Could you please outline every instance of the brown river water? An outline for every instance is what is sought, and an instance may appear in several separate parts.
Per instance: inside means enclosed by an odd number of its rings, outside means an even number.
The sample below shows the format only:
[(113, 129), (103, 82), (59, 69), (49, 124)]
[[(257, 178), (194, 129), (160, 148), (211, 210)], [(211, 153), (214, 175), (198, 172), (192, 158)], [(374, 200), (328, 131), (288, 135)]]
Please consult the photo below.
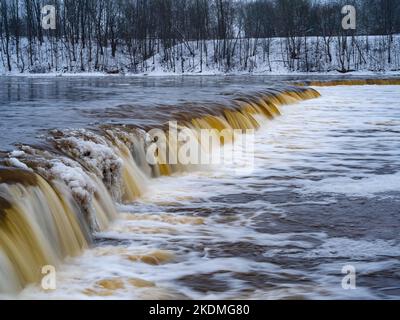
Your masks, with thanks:
[[(400, 108), (400, 93), (396, 81), (367, 85), (359, 81), (350, 85), (320, 86), (325, 77), (254, 77), (101, 78), (2, 78), (0, 112), (0, 162), (0, 297), (31, 299), (305, 299), (391, 299), (400, 297), (400, 252), (398, 230), (400, 223)], [(187, 129), (197, 135), (200, 129), (227, 130), (254, 131), (253, 154), (232, 150), (236, 160), (229, 164), (205, 166), (161, 163), (161, 148), (156, 151), (157, 164), (149, 164), (146, 157), (148, 151), (159, 142), (147, 133), (150, 128), (164, 128), (167, 120), (176, 120), (180, 130)], [(43, 265), (55, 267), (57, 284), (55, 290), (44, 290), (41, 284)], [(348, 290), (342, 287), (343, 269), (349, 266), (356, 271), (356, 289)], [(232, 143), (225, 141), (220, 148), (230, 150)], [(172, 153), (173, 141), (167, 140), (167, 150)], [(251, 170), (241, 170), (251, 160)], [(293, 86), (302, 82), (312, 87)]]

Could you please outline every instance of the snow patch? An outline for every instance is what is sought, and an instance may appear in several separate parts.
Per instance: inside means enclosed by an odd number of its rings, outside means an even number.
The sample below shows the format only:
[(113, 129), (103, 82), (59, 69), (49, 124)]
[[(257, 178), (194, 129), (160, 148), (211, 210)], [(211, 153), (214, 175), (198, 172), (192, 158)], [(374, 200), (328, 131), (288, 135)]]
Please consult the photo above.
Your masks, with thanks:
[(15, 158), (9, 158), (8, 160), (7, 158), (8, 163), (12, 166), (18, 168), (26, 170), (31, 170), (28, 166), (17, 159)]

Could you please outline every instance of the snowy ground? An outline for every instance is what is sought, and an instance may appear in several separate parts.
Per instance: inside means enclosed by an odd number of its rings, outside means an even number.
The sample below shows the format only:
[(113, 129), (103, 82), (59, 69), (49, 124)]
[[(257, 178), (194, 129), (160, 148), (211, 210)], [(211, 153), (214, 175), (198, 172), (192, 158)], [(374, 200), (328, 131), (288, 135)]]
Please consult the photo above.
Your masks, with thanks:
[[(168, 76), (175, 75), (182, 75), (265, 74), (277, 75), (286, 74), (303, 74), (306, 70), (314, 74), (339, 74), (336, 70), (341, 70), (342, 66), (340, 61), (344, 59), (346, 69), (355, 71), (355, 74), (369, 75), (376, 72), (383, 73), (399, 73), (400, 67), (400, 36), (395, 36), (393, 42), (389, 48), (386, 37), (369, 36), (370, 37), (355, 37), (356, 45), (351, 45), (349, 37), (349, 51), (341, 53), (338, 49), (338, 39), (334, 37), (329, 42), (331, 62), (327, 55), (328, 50), (322, 38), (311, 37), (307, 39), (308, 49), (301, 51), (295, 59), (289, 62), (286, 50), (287, 40), (282, 38), (241, 40), (235, 49), (231, 48), (234, 53), (228, 66), (227, 61), (216, 58), (217, 43), (211, 40), (202, 45), (190, 40), (186, 46), (180, 45), (167, 49), (170, 58), (166, 59), (162, 46), (154, 56), (133, 66), (130, 58), (126, 53), (126, 48), (120, 46), (114, 59), (111, 55), (111, 49), (107, 48), (98, 65), (101, 72), (97, 71), (93, 61), (88, 58), (88, 53), (83, 48), (82, 61), (72, 61), (64, 48), (60, 43), (56, 54), (53, 45), (46, 41), (40, 46), (34, 46), (35, 56), (34, 62), (31, 66), (28, 57), (28, 48), (26, 38), (21, 41), (22, 54), (17, 58), (15, 47), (11, 46), (11, 58), (12, 72), (7, 70), (5, 53), (0, 51), (0, 75), (35, 74), (69, 75), (78, 74), (88, 76), (92, 75), (107, 74), (107, 70), (112, 72), (117, 71), (121, 74), (132, 75)], [(80, 48), (78, 44), (75, 56), (79, 57)], [(303, 39), (299, 37), (300, 47), (304, 46)], [(232, 39), (229, 44), (233, 47), (236, 41)], [(388, 57), (389, 50), (391, 52), (390, 63)]]

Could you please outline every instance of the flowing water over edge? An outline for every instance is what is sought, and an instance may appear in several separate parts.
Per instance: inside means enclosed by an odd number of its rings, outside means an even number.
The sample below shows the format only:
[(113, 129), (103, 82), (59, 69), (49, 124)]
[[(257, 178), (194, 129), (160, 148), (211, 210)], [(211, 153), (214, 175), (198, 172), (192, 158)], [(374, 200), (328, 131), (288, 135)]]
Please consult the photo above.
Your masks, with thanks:
[[(260, 180), (245, 176), (240, 178), (245, 184), (238, 184), (237, 176), (232, 177), (223, 170), (218, 173), (212, 172), (190, 173), (193, 168), (160, 165), (149, 167), (142, 156), (151, 143), (137, 127), (108, 125), (95, 131), (81, 130), (54, 130), (46, 145), (39, 147), (21, 146), (21, 150), (12, 152), (4, 163), (21, 169), (3, 169), (0, 176), (1, 234), (3, 252), (0, 256), (1, 269), (6, 271), (0, 290), (18, 292), (24, 285), (40, 278), (39, 268), (45, 263), (59, 266), (63, 257), (76, 255), (88, 246), (96, 247), (85, 254), (102, 259), (126, 258), (126, 263), (136, 263), (138, 277), (111, 277), (98, 279), (94, 286), (83, 289), (82, 297), (125, 297), (126, 291), (134, 298), (153, 297), (157, 298), (172, 297), (278, 298), (287, 297), (334, 297), (336, 293), (329, 288), (316, 290), (312, 278), (304, 276), (304, 266), (297, 271), (289, 261), (298, 259), (304, 264), (304, 251), (327, 250), (342, 245), (360, 245), (342, 237), (330, 238), (321, 225), (315, 232), (292, 232), (298, 225), (282, 232), (290, 223), (282, 226), (278, 233), (270, 233), (268, 220), (262, 210), (268, 208), (274, 213), (272, 217), (280, 216), (279, 203), (290, 206), (294, 181), (307, 179), (296, 179), (289, 175), (297, 171), (300, 177), (318, 173), (337, 172), (330, 168), (314, 169), (301, 167), (311, 159), (300, 159), (298, 166), (278, 168), (290, 154), (301, 154), (305, 146), (280, 146), (281, 136), (266, 144), (266, 139), (271, 133), (287, 135), (283, 140), (291, 144), (290, 135), (302, 129), (290, 122), (280, 130), (278, 122), (265, 121), (279, 115), (278, 106), (307, 98), (318, 97), (317, 92), (306, 88), (285, 87), (236, 97), (228, 103), (193, 105), (189, 115), (180, 112), (175, 115), (182, 125), (193, 130), (204, 128), (262, 128), (258, 135), (256, 158), (264, 167), (255, 169)], [(317, 266), (311, 264), (310, 268), (318, 275), (318, 268), (322, 268), (328, 284), (336, 270), (328, 263), (327, 270), (320, 260)], [(338, 198), (329, 199), (319, 196), (315, 199), (311, 196), (302, 207), (335, 203)], [(375, 252), (395, 257), (399, 255), (384, 238)], [(282, 261), (289, 260), (282, 270), (281, 261), (273, 263), (276, 251), (286, 253), (286, 247), (289, 252)], [(128, 290), (128, 286), (145, 288), (142, 296)], [(333, 137), (327, 136), (321, 143), (341, 141), (341, 136)], [(396, 182), (396, 171), (380, 172)], [(109, 223), (118, 215), (117, 211), (125, 212), (109, 230)], [(177, 271), (173, 287), (165, 276)], [(301, 112), (297, 120), (305, 122), (311, 116)], [(391, 114), (382, 113), (383, 122), (392, 120)], [(312, 187), (306, 186), (307, 194), (317, 193)], [(327, 120), (321, 112), (318, 125)], [(247, 205), (259, 201), (260, 209)], [(123, 110), (122, 116), (129, 116), (131, 109)], [(115, 208), (114, 201), (128, 204)], [(338, 164), (325, 161), (337, 171)], [(166, 271), (160, 273), (156, 270), (161, 264)], [(220, 270), (221, 265), (229, 265), (230, 270)], [(330, 190), (324, 191), (325, 184), (316, 187), (329, 194)], [(271, 122), (277, 126), (265, 132)], [(396, 133), (387, 130), (384, 123), (384, 134)], [(176, 180), (185, 187), (173, 186)], [(269, 162), (276, 155), (278, 163)], [(275, 176), (269, 174), (272, 166)], [(89, 268), (94, 259), (88, 259)], [(259, 281), (261, 288), (253, 287)], [(367, 297), (370, 292), (361, 290)], [(385, 146), (375, 148), (380, 152)], [(322, 131), (318, 126), (314, 132)], [(304, 287), (298, 286), (304, 280)], [(175, 177), (179, 172), (183, 177)], [(70, 290), (63, 288), (65, 294)]]

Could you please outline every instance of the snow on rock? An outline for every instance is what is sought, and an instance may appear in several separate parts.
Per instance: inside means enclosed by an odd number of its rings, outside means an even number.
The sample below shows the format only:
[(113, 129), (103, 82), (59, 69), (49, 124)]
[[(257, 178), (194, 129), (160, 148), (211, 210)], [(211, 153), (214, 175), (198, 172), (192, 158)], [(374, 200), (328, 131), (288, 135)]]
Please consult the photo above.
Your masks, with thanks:
[(30, 170), (28, 166), (20, 161), (16, 158), (10, 158), (5, 161), (9, 164), (9, 165), (14, 167), (26, 170)]
[(13, 151), (9, 154), (8, 165), (27, 170), (33, 170), (49, 181), (57, 180), (63, 182), (70, 190), (75, 201), (81, 205), (83, 209), (87, 210), (90, 207), (93, 196), (96, 191), (96, 187), (91, 178), (82, 168), (77, 162), (65, 157), (55, 155), (47, 151), (37, 149), (27, 146), (21, 146), (21, 150), (17, 150)]
[(83, 204), (87, 207), (92, 200), (93, 195), (96, 189), (95, 185), (92, 182), (88, 175), (84, 172), (82, 168), (75, 166), (69, 166), (57, 160), (52, 161), (52, 166), (49, 170), (51, 174), (65, 182), (71, 191), (74, 197), (79, 203)]
[(19, 150), (15, 150), (11, 152), (10, 155), (12, 157), (20, 157), (26, 154), (24, 153), (26, 152)]
[(117, 155), (104, 139), (84, 130), (80, 130), (73, 132), (66, 132), (64, 137), (55, 139), (57, 147), (79, 163), (88, 170), (93, 173), (103, 181), (115, 199), (119, 199), (121, 196), (121, 182), (123, 161)]

